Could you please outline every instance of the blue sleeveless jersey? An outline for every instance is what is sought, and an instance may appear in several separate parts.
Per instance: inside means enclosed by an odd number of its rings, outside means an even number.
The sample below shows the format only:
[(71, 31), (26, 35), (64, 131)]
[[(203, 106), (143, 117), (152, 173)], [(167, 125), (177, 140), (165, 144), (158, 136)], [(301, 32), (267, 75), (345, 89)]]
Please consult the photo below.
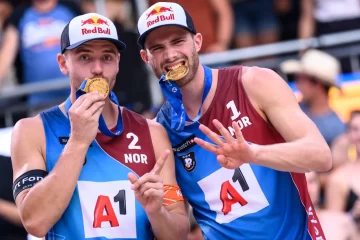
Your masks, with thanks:
[[(155, 157), (152, 146), (150, 134), (146, 121), (136, 114), (124, 109), (123, 114), (124, 131), (120, 136), (111, 138), (99, 133), (89, 148), (86, 157), (75, 191), (67, 208), (60, 219), (47, 234), (46, 239), (53, 240), (67, 239), (71, 240), (86, 239), (98, 240), (103, 239), (154, 239), (148, 219), (142, 206), (136, 201), (134, 193), (130, 188), (131, 184), (127, 177), (128, 172), (134, 172), (138, 177), (151, 170), (155, 162)], [(67, 141), (70, 131), (70, 122), (57, 106), (41, 114), (46, 137), (46, 166), (48, 173), (54, 168)]]
[(218, 132), (212, 123), (212, 119), (218, 119), (234, 136), (234, 131), (231, 124), (233, 120), (238, 122), (246, 140), (258, 144), (268, 144), (284, 142), (276, 130), (265, 122), (252, 106), (242, 86), (241, 77), (241, 67), (220, 69), (218, 87), (211, 105), (198, 122), (185, 126), (184, 131), (180, 132), (171, 129), (171, 105), (167, 101), (162, 107), (157, 116), (157, 121), (165, 127), (169, 135), (175, 156), (176, 176), (184, 197), (188, 200), (193, 209), (194, 216), (201, 228), (204, 238), (212, 240), (224, 239), (291, 240), (325, 239), (316, 215), (313, 209), (308, 193), (304, 174), (282, 172), (254, 164), (243, 164), (239, 169), (228, 169), (221, 167), (214, 154), (205, 150), (192, 141), (195, 136), (211, 143), (209, 138), (199, 130), (199, 122), (207, 126), (213, 131)]

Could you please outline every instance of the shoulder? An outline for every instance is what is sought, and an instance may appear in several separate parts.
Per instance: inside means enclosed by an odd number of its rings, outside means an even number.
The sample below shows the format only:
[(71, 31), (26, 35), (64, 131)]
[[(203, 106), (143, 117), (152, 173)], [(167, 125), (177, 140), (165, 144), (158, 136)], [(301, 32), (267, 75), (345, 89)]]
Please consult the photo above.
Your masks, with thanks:
[(296, 104), (297, 108), (299, 106), (294, 93), (284, 79), (281, 78), (279, 74), (272, 70), (267, 68), (253, 67), (244, 67), (242, 74), (242, 80), (244, 88), (250, 99), (254, 101), (258, 105), (262, 108), (266, 108), (267, 105), (271, 107), (273, 103), (285, 105), (290, 104)]
[(242, 78), (245, 86), (246, 85), (250, 85), (254, 87), (252, 88), (258, 88), (255, 86), (263, 85), (265, 85), (263, 86), (275, 84), (281, 81), (285, 83), (285, 82), (276, 72), (272, 70), (267, 68), (255, 67), (250, 67), (244, 66), (242, 70)]
[(163, 136), (167, 136), (167, 134), (165, 128), (159, 123), (154, 120), (148, 119), (146, 119), (148, 125), (150, 130), (150, 132), (152, 135), (154, 134), (160, 137)]
[(39, 114), (36, 116), (22, 119), (17, 122), (14, 127), (12, 133), (12, 140), (16, 141), (20, 139), (25, 138), (29, 140), (31, 139), (38, 140), (40, 136), (44, 136), (44, 132), (43, 123), (41, 118)]

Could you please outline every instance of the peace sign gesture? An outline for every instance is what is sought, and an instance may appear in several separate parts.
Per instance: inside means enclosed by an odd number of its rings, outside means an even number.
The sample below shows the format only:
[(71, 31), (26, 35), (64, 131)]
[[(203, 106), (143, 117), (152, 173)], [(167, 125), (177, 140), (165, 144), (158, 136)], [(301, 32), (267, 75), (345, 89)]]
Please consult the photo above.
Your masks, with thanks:
[(140, 202), (144, 209), (147, 214), (150, 214), (159, 212), (162, 206), (164, 193), (163, 188), (163, 183), (161, 178), (160, 173), (170, 153), (169, 149), (164, 151), (164, 152), (156, 162), (153, 169), (138, 179), (135, 174), (131, 173), (128, 174), (128, 178), (132, 184), (131, 189), (134, 190), (136, 199)]
[(232, 123), (232, 127), (234, 128), (236, 138), (233, 138), (229, 132), (216, 118), (213, 122), (214, 126), (220, 131), (221, 136), (214, 132), (204, 125), (201, 124), (199, 128), (207, 137), (213, 141), (216, 145), (205, 141), (199, 138), (194, 139), (195, 143), (207, 150), (217, 155), (217, 159), (221, 166), (226, 168), (233, 169), (237, 168), (244, 163), (249, 163), (255, 158), (255, 154), (253, 146), (248, 144), (244, 138), (241, 131), (239, 125), (235, 122)]

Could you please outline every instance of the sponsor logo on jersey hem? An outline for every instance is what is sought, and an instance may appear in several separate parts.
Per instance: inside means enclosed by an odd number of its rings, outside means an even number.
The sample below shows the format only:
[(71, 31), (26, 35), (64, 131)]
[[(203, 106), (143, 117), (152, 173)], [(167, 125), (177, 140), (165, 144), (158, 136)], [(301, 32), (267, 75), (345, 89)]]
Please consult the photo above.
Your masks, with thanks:
[[(61, 145), (66, 145), (69, 139), (69, 137), (58, 137), (59, 141)], [(91, 143), (89, 147), (92, 147), (92, 143)]]
[(184, 155), (180, 155), (179, 157), (186, 171), (190, 172), (194, 170), (196, 166), (195, 152), (190, 152)]
[(192, 135), (190, 136), (180, 143), (174, 146), (173, 145), (173, 150), (175, 153), (179, 153), (184, 152), (192, 147), (196, 145), (196, 144), (193, 139), (195, 138), (195, 135)]

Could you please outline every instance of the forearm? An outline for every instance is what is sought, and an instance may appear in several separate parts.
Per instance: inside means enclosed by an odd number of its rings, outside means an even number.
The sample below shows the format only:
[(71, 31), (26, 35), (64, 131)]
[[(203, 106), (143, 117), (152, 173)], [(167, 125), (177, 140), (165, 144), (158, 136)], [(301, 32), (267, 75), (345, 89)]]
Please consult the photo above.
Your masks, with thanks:
[(255, 149), (255, 157), (251, 163), (260, 165), (275, 169), (280, 171), (293, 172), (303, 173), (313, 171), (327, 171), (331, 166), (331, 152), (327, 146), (321, 143), (317, 143), (304, 140), (297, 140), (299, 141), (290, 142), (268, 145), (252, 145)]
[(41, 235), (45, 233), (58, 221), (68, 205), (74, 192), (78, 178), (82, 168), (88, 147), (82, 145), (74, 144), (70, 138), (61, 155), (56, 165), (50, 173), (41, 181), (31, 188), (23, 200), (20, 209), (22, 219), (26, 228), (36, 228), (41, 226)]
[(308, 17), (304, 17), (299, 20), (298, 35), (299, 38), (301, 39), (305, 39), (313, 37), (315, 29), (314, 28), (314, 20), (312, 16), (306, 16)]
[(5, 219), (9, 222), (16, 225), (21, 226), (22, 226), (22, 224), (19, 213), (15, 204), (15, 203), (8, 201), (0, 199), (0, 217), (1, 217)]
[(303, 0), (301, 3), (301, 15), (299, 20), (298, 33), (300, 39), (304, 39), (308, 38), (313, 37), (315, 28), (315, 22), (313, 10), (314, 6), (314, 4), (313, 0)]
[(230, 14), (220, 13), (224, 16), (220, 16), (219, 18), (217, 36), (217, 42), (227, 48), (229, 47), (233, 31), (233, 24), (232, 15)]
[(176, 239), (186, 239), (189, 232), (189, 220), (187, 216), (182, 214), (176, 213), (172, 213), (167, 210), (163, 207), (162, 207), (160, 212), (155, 215), (148, 215), (151, 225), (154, 234), (157, 240), (162, 240), (173, 239), (177, 235)]

